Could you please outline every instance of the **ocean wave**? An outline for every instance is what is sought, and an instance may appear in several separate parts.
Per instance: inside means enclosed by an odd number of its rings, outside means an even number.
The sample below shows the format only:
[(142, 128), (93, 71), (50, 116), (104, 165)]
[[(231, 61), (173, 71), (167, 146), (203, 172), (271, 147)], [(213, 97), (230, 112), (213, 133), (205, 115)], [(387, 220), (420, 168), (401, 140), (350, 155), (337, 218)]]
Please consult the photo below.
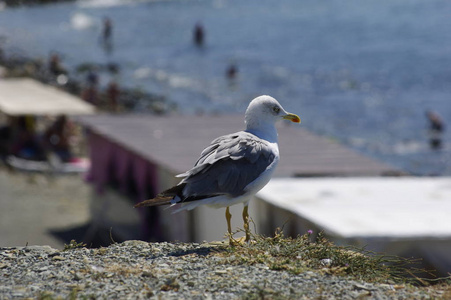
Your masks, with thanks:
[(70, 21), (71, 27), (77, 30), (84, 30), (95, 26), (96, 24), (96, 20), (92, 17), (86, 14), (79, 12), (73, 14)]

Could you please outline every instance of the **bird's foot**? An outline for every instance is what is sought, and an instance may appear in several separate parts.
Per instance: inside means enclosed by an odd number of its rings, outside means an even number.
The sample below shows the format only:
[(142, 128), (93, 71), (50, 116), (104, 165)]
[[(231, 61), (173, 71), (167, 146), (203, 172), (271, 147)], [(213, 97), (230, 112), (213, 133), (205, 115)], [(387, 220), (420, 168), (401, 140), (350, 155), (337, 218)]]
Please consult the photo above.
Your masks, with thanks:
[(248, 244), (251, 242), (250, 239), (246, 238), (245, 236), (236, 238), (234, 238), (231, 236), (229, 236), (229, 245), (232, 246), (239, 246), (243, 245)]

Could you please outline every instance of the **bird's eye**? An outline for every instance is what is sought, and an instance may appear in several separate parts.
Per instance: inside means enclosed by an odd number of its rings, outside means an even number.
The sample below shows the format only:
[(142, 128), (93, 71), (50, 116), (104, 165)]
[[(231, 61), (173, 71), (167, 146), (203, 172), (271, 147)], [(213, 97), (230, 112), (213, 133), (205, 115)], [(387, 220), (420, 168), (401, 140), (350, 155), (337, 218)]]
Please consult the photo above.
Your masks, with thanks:
[(273, 109), (273, 113), (274, 111), (277, 115), (280, 111), (280, 108), (278, 106), (274, 106)]

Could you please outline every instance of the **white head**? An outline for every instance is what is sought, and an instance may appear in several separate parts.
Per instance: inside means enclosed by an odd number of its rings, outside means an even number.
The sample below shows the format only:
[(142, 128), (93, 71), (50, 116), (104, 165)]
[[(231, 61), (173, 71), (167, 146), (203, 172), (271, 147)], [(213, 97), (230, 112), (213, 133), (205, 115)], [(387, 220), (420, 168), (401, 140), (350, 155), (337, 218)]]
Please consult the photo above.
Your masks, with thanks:
[(274, 128), (274, 124), (279, 120), (286, 119), (296, 123), (300, 123), (300, 119), (297, 115), (286, 112), (277, 100), (270, 96), (264, 95), (256, 98), (251, 101), (246, 111), (245, 116), (246, 130), (251, 131), (264, 131), (269, 129), (267, 128)]

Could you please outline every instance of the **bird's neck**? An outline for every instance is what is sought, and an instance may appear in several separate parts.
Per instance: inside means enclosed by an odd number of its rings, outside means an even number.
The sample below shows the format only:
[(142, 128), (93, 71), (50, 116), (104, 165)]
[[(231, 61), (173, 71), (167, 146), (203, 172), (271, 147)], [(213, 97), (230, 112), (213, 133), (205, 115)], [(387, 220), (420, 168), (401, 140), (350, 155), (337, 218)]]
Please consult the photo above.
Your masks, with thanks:
[(246, 129), (246, 131), (253, 134), (262, 139), (264, 139), (271, 143), (277, 143), (278, 139), (278, 134), (274, 124), (270, 123), (261, 123), (257, 125), (259, 126), (255, 126), (255, 124), (247, 124)]

